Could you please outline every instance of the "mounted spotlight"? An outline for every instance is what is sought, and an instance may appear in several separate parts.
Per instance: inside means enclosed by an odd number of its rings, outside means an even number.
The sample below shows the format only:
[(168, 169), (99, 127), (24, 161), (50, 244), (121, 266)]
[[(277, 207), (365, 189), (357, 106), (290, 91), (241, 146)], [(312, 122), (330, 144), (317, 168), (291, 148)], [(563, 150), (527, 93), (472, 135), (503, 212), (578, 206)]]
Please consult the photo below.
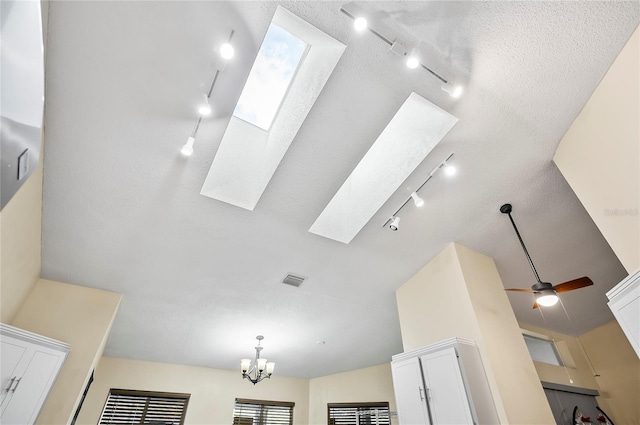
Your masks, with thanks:
[(406, 65), (409, 69), (413, 69), (417, 68), (420, 64), (420, 62), (419, 58), (416, 53), (415, 49), (413, 49), (406, 59)]
[(412, 200), (413, 199), (415, 206), (420, 207), (422, 207), (424, 204), (424, 200), (415, 192), (414, 191), (411, 195)]
[(464, 90), (462, 86), (460, 85), (454, 85), (450, 83), (446, 83), (441, 86), (441, 89), (446, 92), (453, 98), (459, 98), (462, 94)]
[(359, 16), (354, 18), (354, 29), (358, 32), (362, 32), (367, 29), (368, 25), (367, 19), (361, 16)]
[(212, 110), (212, 108), (209, 102), (210, 100), (206, 93), (205, 95), (203, 92), (201, 102), (198, 109), (198, 113), (202, 116), (207, 116), (211, 114)]
[(444, 171), (447, 176), (452, 176), (456, 174), (457, 170), (455, 167), (449, 164), (445, 161), (442, 166), (444, 167)]
[(231, 59), (234, 55), (235, 52), (233, 46), (228, 42), (221, 45), (219, 50), (221, 57), (227, 60)]
[(187, 141), (181, 150), (181, 154), (188, 157), (192, 155), (194, 151), (194, 148), (195, 138), (191, 136), (189, 137), (188, 137)]
[(397, 231), (399, 227), (400, 217), (395, 216), (397, 217), (391, 217), (391, 222), (389, 226), (389, 228), (393, 231)]

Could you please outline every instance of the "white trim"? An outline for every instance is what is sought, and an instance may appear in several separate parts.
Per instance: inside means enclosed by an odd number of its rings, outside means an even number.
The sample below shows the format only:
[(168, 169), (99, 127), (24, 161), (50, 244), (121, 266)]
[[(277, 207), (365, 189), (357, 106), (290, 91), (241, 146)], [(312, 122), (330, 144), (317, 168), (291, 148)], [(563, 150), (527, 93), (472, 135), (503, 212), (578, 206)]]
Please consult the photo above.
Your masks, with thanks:
[(613, 288), (606, 293), (607, 299), (611, 300), (615, 297), (619, 296), (628, 289), (630, 289), (635, 282), (640, 280), (640, 268), (634, 272), (630, 274)]
[(60, 351), (68, 353), (70, 349), (70, 344), (62, 342), (37, 334), (2, 323), (0, 323), (0, 337), (5, 336), (12, 337), (27, 342), (34, 343)]
[(441, 350), (447, 348), (455, 348), (459, 345), (465, 345), (472, 346), (477, 348), (476, 343), (472, 340), (461, 338), (453, 337), (430, 345), (419, 349), (401, 353), (392, 356), (392, 361), (396, 361), (403, 360), (424, 355), (432, 352)]

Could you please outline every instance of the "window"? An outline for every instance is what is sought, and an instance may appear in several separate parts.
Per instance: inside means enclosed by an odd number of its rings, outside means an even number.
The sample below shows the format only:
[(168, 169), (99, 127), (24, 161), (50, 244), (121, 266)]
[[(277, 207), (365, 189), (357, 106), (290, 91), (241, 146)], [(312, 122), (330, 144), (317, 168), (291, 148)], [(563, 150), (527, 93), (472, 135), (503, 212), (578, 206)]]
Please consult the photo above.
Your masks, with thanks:
[(376, 402), (374, 403), (328, 403), (328, 421), (329, 425), (389, 425), (390, 421), (389, 402)]
[(559, 366), (564, 366), (552, 340), (547, 339), (526, 334), (523, 334), (524, 339), (532, 359), (535, 361), (547, 363)]
[(233, 115), (265, 130), (269, 130), (292, 81), (307, 47), (308, 44), (277, 25), (272, 23), (268, 30), (235, 109)]
[(292, 425), (293, 421), (293, 414), (294, 402), (289, 402), (270, 401), (260, 400), (242, 399), (236, 398), (235, 403), (233, 425)]
[(118, 424), (134, 424), (183, 425), (190, 394), (141, 391), (115, 389), (111, 389), (100, 419), (97, 425)]

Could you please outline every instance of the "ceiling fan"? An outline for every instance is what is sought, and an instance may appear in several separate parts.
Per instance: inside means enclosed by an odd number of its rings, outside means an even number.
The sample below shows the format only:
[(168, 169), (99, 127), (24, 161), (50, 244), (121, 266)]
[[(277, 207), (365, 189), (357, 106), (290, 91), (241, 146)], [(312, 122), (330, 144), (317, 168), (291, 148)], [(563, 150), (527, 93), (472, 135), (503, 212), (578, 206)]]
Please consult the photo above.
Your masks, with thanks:
[(588, 277), (583, 277), (555, 285), (547, 282), (542, 282), (535, 267), (511, 215), (512, 209), (512, 204), (505, 204), (500, 207), (500, 212), (508, 215), (535, 277), (537, 281), (530, 289), (510, 288), (504, 290), (508, 291), (534, 293), (536, 298), (533, 308), (537, 308), (540, 306), (552, 306), (556, 304), (558, 300), (557, 293), (566, 292), (593, 285), (592, 280)]

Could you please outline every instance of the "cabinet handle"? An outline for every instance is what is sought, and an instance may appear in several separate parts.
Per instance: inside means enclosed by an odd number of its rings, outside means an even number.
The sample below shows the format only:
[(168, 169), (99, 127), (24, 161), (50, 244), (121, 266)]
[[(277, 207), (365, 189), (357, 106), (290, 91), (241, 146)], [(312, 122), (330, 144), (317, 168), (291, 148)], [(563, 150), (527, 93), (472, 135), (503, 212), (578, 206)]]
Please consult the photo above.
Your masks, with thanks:
[(10, 389), (13, 384), (14, 380), (15, 382), (16, 377), (15, 376), (11, 378), (8, 385), (4, 390), (4, 392), (9, 392)]
[(423, 392), (423, 390), (420, 386), (419, 388), (420, 400), (423, 401), (424, 401)]
[(15, 393), (16, 390), (21, 381), (22, 377), (20, 378), (19, 378), (15, 381), (15, 385), (11, 391), (13, 393)]

